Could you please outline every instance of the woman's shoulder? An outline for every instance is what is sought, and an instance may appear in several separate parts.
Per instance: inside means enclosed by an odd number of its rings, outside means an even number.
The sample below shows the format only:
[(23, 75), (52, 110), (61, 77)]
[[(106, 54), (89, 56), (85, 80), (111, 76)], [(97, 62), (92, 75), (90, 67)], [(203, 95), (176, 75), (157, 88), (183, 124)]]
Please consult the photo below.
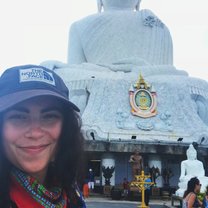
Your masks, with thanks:
[(190, 192), (188, 196), (192, 198), (196, 198), (197, 194), (196, 196), (196, 193), (192, 192)]
[(188, 193), (184, 199), (186, 201), (187, 201), (192, 198), (192, 199), (195, 198), (196, 198), (196, 194), (193, 192), (189, 192), (191, 193)]
[(196, 194), (194, 192), (190, 192), (190, 194), (189, 192), (183, 200), (183, 206), (181, 207), (185, 208), (188, 208), (188, 202), (191, 200), (195, 201), (196, 197)]

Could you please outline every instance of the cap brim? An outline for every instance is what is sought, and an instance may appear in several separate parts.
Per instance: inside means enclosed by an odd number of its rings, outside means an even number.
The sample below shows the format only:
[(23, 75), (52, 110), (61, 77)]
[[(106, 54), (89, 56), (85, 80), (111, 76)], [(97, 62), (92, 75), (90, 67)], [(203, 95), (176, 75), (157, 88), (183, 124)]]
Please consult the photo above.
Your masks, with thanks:
[(62, 101), (68, 106), (78, 112), (80, 111), (78, 107), (74, 104), (64, 97), (57, 93), (52, 91), (39, 89), (34, 89), (36, 90), (29, 90), (21, 91), (10, 94), (0, 97), (0, 112), (2, 112), (15, 105), (28, 99), (40, 96), (51, 96), (56, 97)]

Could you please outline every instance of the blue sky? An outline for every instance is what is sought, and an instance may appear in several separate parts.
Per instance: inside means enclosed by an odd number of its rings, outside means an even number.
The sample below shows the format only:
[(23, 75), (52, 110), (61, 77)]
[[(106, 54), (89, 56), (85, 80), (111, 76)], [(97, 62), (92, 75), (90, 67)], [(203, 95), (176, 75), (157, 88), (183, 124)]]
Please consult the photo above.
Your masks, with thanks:
[[(1, 28), (0, 37), (0, 71), (15, 65), (28, 64), (38, 64), (43, 61), (52, 59), (66, 62), (68, 38), (68, 31), (71, 23), (83, 17), (97, 12), (96, 0), (38, 0), (34, 1), (26, 0), (9, 0), (0, 2), (0, 24)], [(167, 25), (172, 35), (174, 48), (174, 65), (180, 69), (186, 70), (190, 75), (208, 80), (208, 11), (208, 0), (142, 0), (141, 5), (141, 9), (150, 9)]]

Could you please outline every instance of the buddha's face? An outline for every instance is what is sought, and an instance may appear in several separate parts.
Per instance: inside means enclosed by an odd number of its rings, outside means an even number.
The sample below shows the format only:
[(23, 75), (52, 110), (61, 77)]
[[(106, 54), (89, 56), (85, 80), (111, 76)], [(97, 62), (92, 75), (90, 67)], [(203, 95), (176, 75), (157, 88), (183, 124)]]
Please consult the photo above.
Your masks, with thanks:
[(104, 10), (111, 8), (121, 8), (125, 9), (126, 8), (130, 8), (134, 9), (137, 5), (139, 5), (141, 0), (102, 0), (102, 5), (103, 3)]
[(196, 151), (189, 151), (188, 150), (187, 155), (188, 160), (195, 160), (197, 158), (197, 154)]

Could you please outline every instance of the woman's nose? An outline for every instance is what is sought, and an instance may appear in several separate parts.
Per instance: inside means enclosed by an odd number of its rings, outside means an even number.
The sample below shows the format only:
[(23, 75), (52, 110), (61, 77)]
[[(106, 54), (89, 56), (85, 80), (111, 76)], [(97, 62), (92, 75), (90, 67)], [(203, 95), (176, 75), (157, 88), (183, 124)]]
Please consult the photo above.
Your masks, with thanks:
[(39, 119), (31, 119), (28, 124), (28, 128), (26, 133), (25, 136), (27, 137), (34, 138), (34, 139), (42, 137), (44, 135), (44, 131), (42, 127), (41, 123)]

